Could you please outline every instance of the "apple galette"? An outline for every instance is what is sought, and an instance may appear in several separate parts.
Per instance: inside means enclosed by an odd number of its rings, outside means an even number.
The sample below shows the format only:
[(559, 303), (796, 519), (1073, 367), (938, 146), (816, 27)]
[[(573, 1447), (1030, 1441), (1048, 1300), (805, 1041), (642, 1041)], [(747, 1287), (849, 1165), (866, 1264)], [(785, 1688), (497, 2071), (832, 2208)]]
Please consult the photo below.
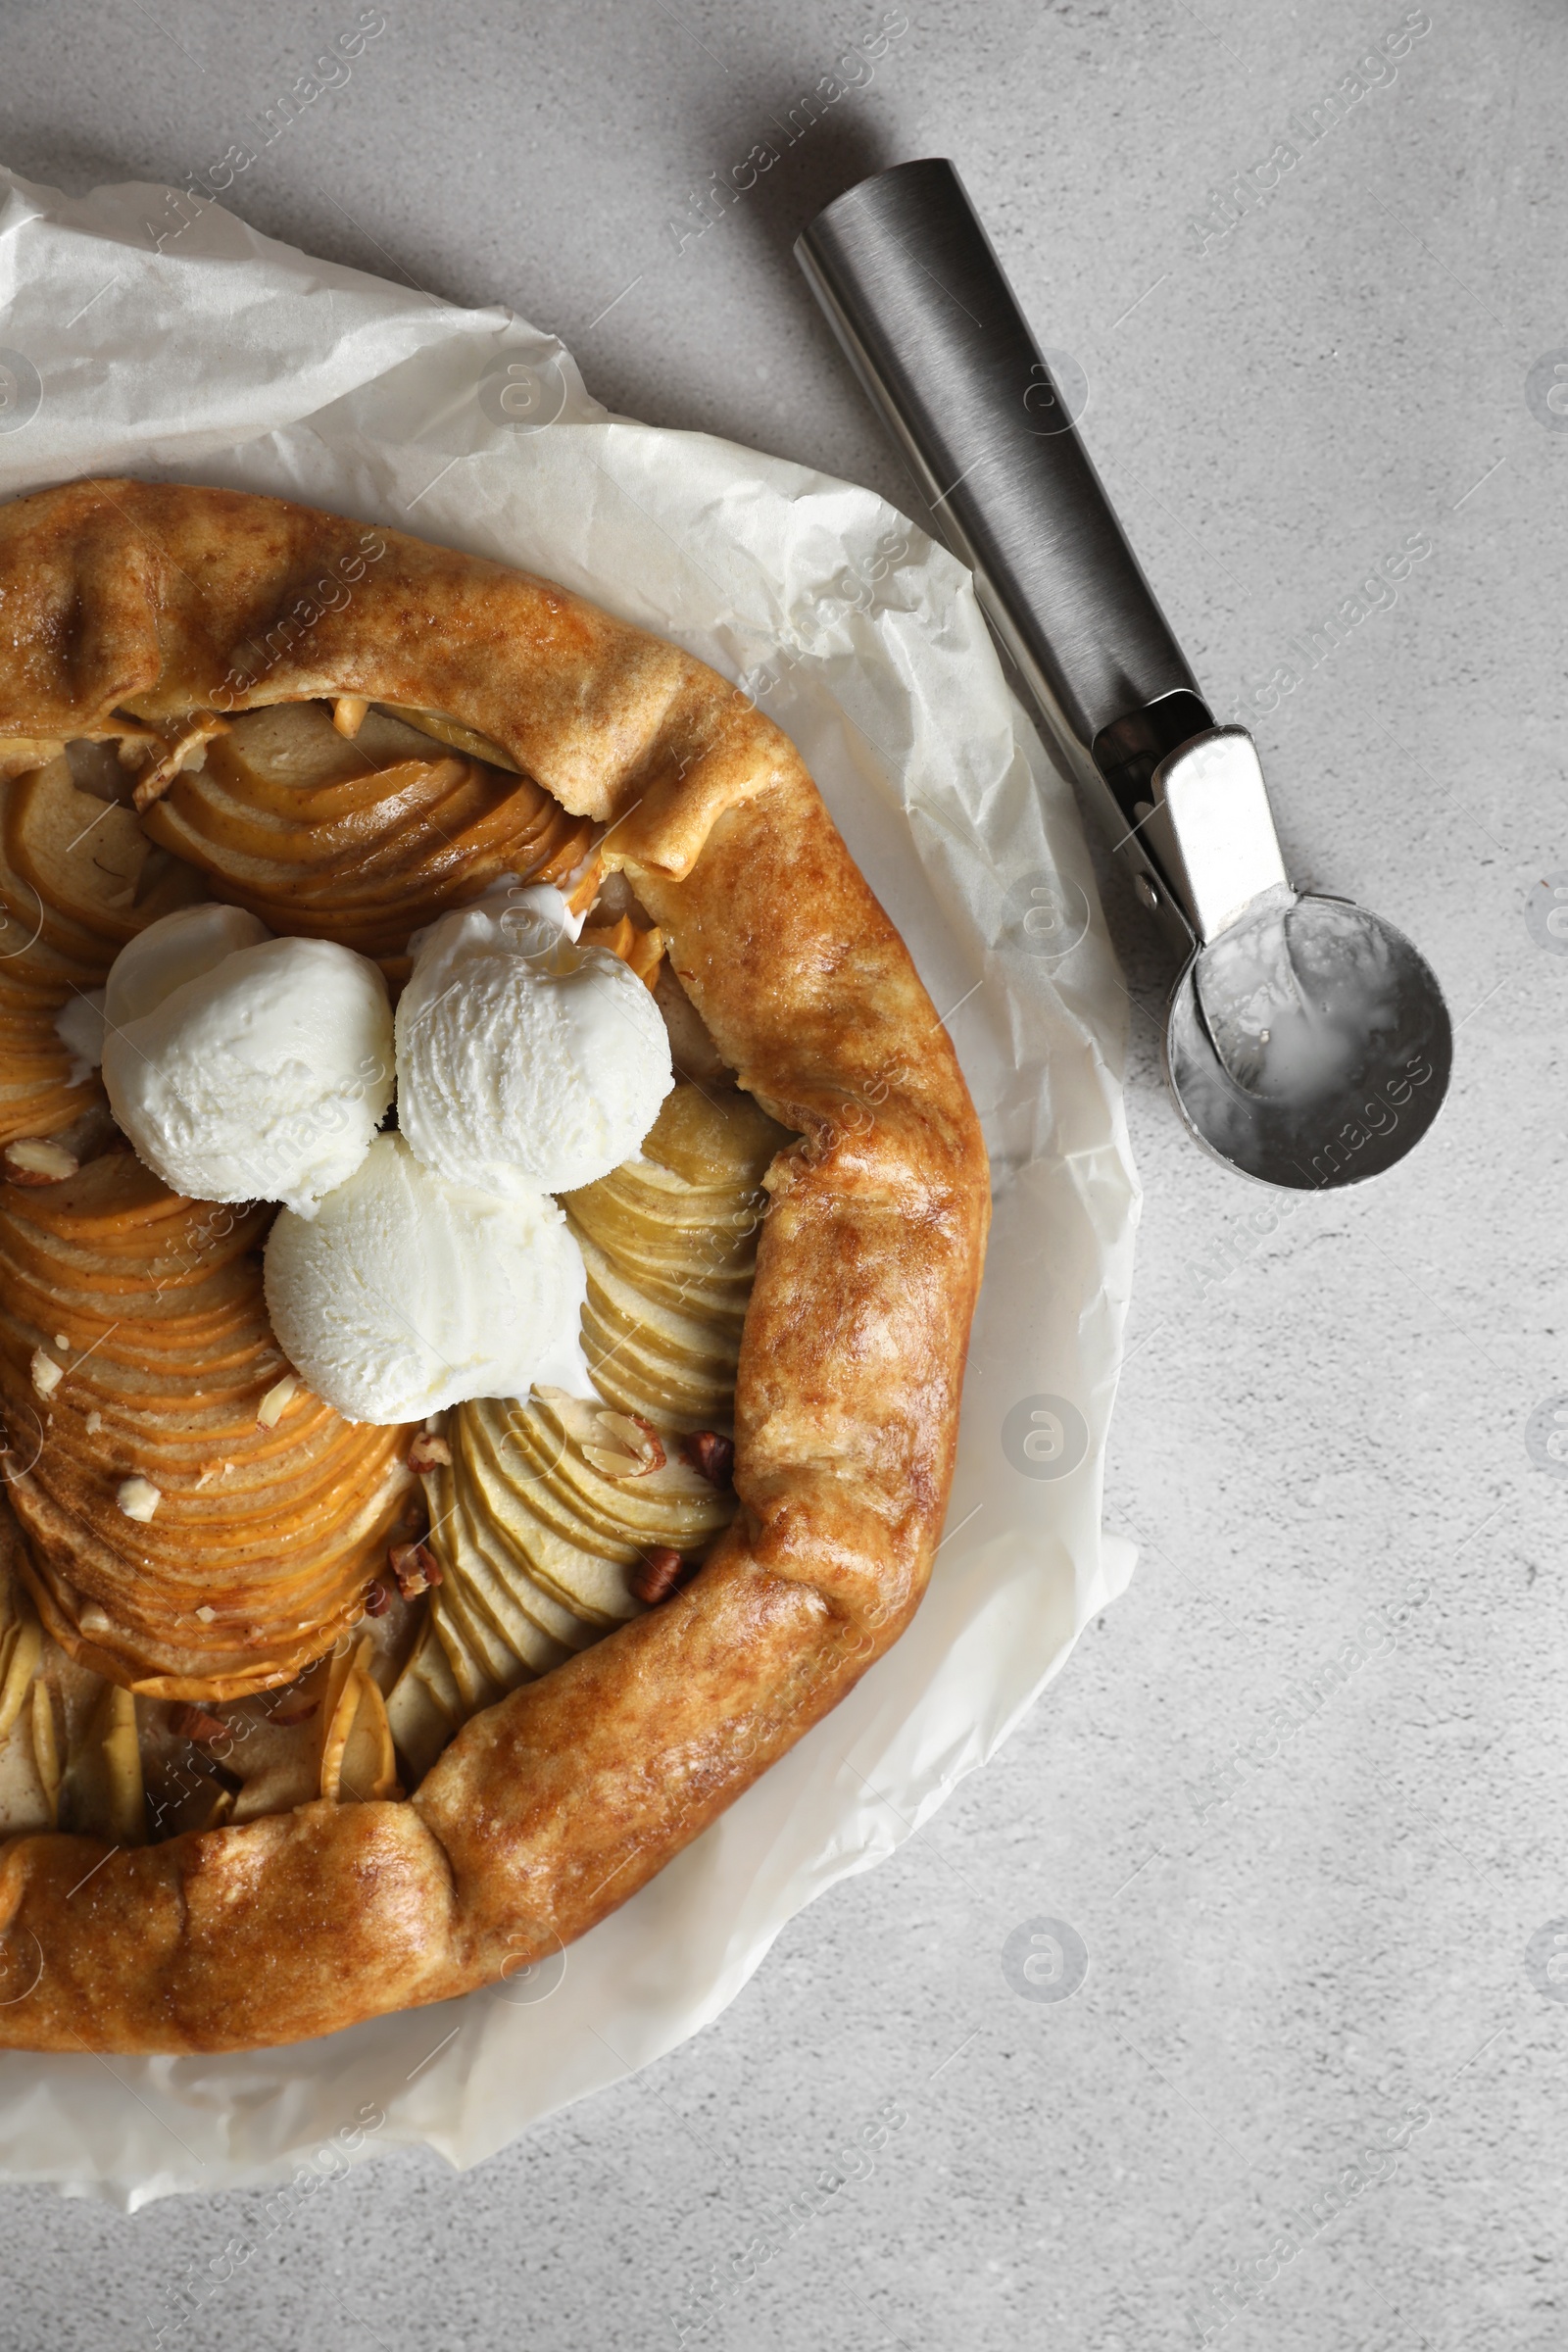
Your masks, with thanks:
[(282, 2043), (487, 1984), (574, 1938), (644, 1884), (851, 1689), (916, 1608), (943, 1522), (989, 1203), (984, 1148), (947, 1033), (786, 737), (704, 664), (548, 583), (475, 558), (258, 496), (113, 479), (74, 484), (0, 508), (0, 2046), (198, 2052)]

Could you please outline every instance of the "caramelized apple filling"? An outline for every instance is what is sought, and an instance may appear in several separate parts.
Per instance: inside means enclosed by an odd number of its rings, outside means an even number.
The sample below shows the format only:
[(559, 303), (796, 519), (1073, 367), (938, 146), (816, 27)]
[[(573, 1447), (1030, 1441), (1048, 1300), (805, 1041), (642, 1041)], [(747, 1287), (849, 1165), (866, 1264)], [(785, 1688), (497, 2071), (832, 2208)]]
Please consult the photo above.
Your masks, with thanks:
[(439, 745), (426, 733), (372, 708), (349, 737), (337, 730), (324, 704), (283, 705), (245, 713), (209, 746), (204, 763), (183, 770), (144, 818), (148, 836), (207, 876), (215, 895), (249, 908), (276, 931), (326, 937), (382, 961), (390, 978), (406, 978), (409, 934), (448, 908), (476, 897), (499, 875), (514, 873), (538, 881), (561, 881), (584, 860), (593, 831), (532, 781)]
[(106, 1152), (55, 1186), (6, 1187), (0, 1197), (0, 1390), (9, 1441), (9, 1501), (27, 1538), (33, 1595), (51, 1635), (81, 1661), (152, 1696), (227, 1696), (290, 1680), (357, 1616), (366, 1582), (409, 1495), (401, 1432), (346, 1423), (296, 1383), (275, 1411), (270, 1403), (289, 1372), (267, 1323), (257, 1252), (272, 1211), (243, 1212), (180, 1200), (123, 1150)]
[[(42, 763), (15, 772), (26, 747), (0, 748), (0, 1351), (6, 1496), (0, 1528), (0, 1832), (62, 1825), (131, 1842), (296, 1806), (403, 1794), (473, 1711), (565, 1659), (672, 1589), (710, 1550), (737, 1507), (728, 1478), (735, 1371), (769, 1161), (787, 1138), (735, 1085), (662, 957), (662, 942), (619, 875), (603, 879), (591, 832), (485, 742), (437, 712), (391, 712), (350, 698), (251, 711), (222, 726), (125, 724), (125, 742), (35, 747)], [(409, 933), (506, 874), (562, 883), (591, 915), (584, 938), (620, 956), (656, 994), (681, 1077), (637, 1158), (564, 1200), (588, 1272), (581, 1340), (591, 1393), (466, 1402), (425, 1431), (346, 1423), (300, 1383), (280, 1354), (264, 1311), (259, 1251), (273, 1210), (219, 1207), (174, 1196), (124, 1148), (76, 1039), (119, 948), (156, 918), (211, 895), (249, 908), (279, 933), (330, 938), (378, 959), (395, 991), (407, 973)]]

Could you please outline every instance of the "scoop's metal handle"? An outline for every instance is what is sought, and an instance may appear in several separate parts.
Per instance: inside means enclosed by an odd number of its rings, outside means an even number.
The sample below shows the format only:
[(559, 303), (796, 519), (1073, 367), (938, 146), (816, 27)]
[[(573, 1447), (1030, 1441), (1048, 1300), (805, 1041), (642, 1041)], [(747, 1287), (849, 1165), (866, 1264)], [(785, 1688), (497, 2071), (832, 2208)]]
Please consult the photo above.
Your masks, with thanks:
[(929, 159), (898, 166), (852, 188), (814, 221), (795, 249), (854, 368), (905, 453), (943, 536), (970, 568), (991, 621), (1068, 767), (1184, 962), (1167, 1020), (1166, 1056), (1173, 1094), (1194, 1136), (1228, 1164), (1265, 1183), (1298, 1189), (1355, 1182), (1397, 1160), (1437, 1115), (1452, 1059), (1449, 1019), (1432, 970), (1401, 933), (1350, 904), (1290, 888), (1255, 747), (1246, 728), (1216, 725), (1121, 530), (1064, 403), (1065, 387), (1036, 344), (952, 164)]
[(934, 159), (902, 164), (858, 184), (826, 209), (796, 243), (797, 258), (868, 395), (901, 445), (946, 541), (973, 572), (981, 601), (1065, 760), (1139, 879), (1140, 894), (1186, 948), (1200, 928), (1159, 813), (1150, 823), (1154, 770), (1172, 753), (1214, 722), (1120, 526), (1054, 378), (952, 163)]

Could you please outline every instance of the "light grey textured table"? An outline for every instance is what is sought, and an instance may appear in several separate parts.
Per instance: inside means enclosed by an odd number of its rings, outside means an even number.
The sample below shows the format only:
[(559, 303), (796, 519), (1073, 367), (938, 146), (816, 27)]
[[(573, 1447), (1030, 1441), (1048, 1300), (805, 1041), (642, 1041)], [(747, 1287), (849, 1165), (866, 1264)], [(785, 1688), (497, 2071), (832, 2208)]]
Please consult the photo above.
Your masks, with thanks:
[[(1158, 2352), (1201, 2339), (1299, 2352), (1568, 2344), (1561, 2112), (1568, 2089), (1568, 1869), (1564, 1862), (1564, 1481), (1548, 1408), (1568, 1383), (1562, 1219), (1568, 951), (1542, 877), (1568, 876), (1563, 677), (1568, 386), (1568, 33), (1550, 0), (1436, 0), (1394, 75), (1356, 97), (1345, 78), (1408, 19), (1396, 2), (917, 0), (882, 62), (699, 240), (669, 232), (692, 192), (741, 161), (884, 12), (879, 2), (388, 6), (386, 30), (259, 154), (228, 201), (270, 233), (468, 302), (501, 298), (565, 337), (606, 401), (910, 494), (815, 317), (788, 245), (816, 206), (879, 164), (932, 152), (957, 159), (1043, 340), (1076, 354), (1093, 385), (1086, 430), (1137, 546), (1206, 687), (1258, 731), (1293, 872), (1385, 910), (1433, 956), (1459, 1027), (1451, 1103), (1417, 1156), (1367, 1192), (1272, 1205), (1189, 1149), (1157, 1085), (1157, 969), (1130, 906), (1109, 893), (1133, 997), (1129, 1116), (1149, 1200), (1106, 1515), (1145, 1546), (1139, 1575), (1002, 1757), (893, 1861), (801, 1916), (741, 2000), (698, 2041), (462, 2180), (410, 2156), (368, 2167), (289, 2224), (173, 2342), (204, 2352), (245, 2347), (649, 2347), (675, 2343), (714, 2265), (737, 2282), (699, 2339), (728, 2352), (890, 2346)], [(356, 5), (223, 10), (192, 0), (7, 1), (0, 156), (55, 185), (207, 172), (361, 15)], [(32, 2190), (0, 2200), (0, 2352), (148, 2344), (174, 2280), (258, 2230), (255, 2196), (166, 2203), (132, 2222)], [(757, 2228), (886, 2102), (906, 2119), (876, 2162), (750, 2282), (743, 2254)], [(1070, 1999), (1020, 1998), (1001, 1966), (1008, 1933), (1037, 1914), (1069, 1923), (1091, 1964)], [(1267, 682), (1305, 629), (1339, 612), (1344, 642), (1270, 710)], [(1285, 142), (1299, 155), (1223, 234), (1211, 194)], [(1358, 585), (1412, 535), (1431, 543), (1396, 594), (1354, 618)], [(1343, 119), (1314, 136), (1313, 106), (1339, 90)]]

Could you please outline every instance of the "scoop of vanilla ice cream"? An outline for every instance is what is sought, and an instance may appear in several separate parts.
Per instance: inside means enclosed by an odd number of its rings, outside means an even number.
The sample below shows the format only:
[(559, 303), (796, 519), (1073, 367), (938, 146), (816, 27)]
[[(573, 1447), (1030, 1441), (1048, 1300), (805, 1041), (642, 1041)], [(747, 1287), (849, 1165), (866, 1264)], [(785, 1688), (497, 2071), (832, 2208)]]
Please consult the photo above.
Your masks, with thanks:
[(538, 1192), (504, 1199), (444, 1178), (416, 1157), (401, 1135), (382, 1135), (348, 1181), (326, 1199), (312, 1221), (285, 1210), (274, 1223), (266, 1250), (264, 1289), (272, 1328), (289, 1360), (315, 1392), (350, 1421), (408, 1423), (473, 1396), (523, 1396), (540, 1378), (582, 1393), (578, 1329), (587, 1282), (580, 1252), (559, 1206)]
[(273, 937), (256, 917), (234, 907), (207, 905), (180, 910), (152, 925), (124, 948), (111, 969), (105, 991), (103, 1078), (115, 1117), (142, 1159), (173, 1189), (209, 1200), (276, 1200), (306, 1216), (361, 1163), (391, 1099), (395, 1075), (392, 1020), (385, 983), (374, 963), (334, 942)]
[(662, 1018), (646, 985), (611, 953), (574, 944), (564, 900), (552, 887), (510, 884), (442, 918), (411, 941), (416, 959), (395, 1019), (400, 1126), (416, 1153), (443, 1175), (506, 1197), (570, 1190), (601, 1178), (637, 1152), (672, 1083), (671, 1055)]
[(273, 936), (261, 918), (238, 906), (210, 903), (183, 908), (148, 926), (123, 949), (111, 967), (104, 993), (105, 1019), (122, 1027), (151, 1013), (182, 984), (204, 977), (231, 953), (268, 941)]

